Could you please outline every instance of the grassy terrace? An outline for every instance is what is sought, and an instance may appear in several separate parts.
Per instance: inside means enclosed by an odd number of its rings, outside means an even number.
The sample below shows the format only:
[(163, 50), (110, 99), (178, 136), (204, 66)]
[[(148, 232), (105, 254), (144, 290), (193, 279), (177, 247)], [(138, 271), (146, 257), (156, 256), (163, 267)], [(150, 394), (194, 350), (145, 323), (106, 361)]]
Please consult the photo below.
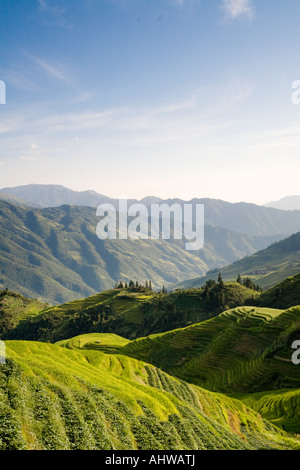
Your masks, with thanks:
[(65, 348), (72, 349), (85, 349), (101, 351), (108, 353), (117, 353), (119, 349), (128, 344), (129, 340), (126, 339), (114, 334), (106, 334), (93, 333), (89, 334), (81, 335), (70, 339), (57, 342), (56, 344)]

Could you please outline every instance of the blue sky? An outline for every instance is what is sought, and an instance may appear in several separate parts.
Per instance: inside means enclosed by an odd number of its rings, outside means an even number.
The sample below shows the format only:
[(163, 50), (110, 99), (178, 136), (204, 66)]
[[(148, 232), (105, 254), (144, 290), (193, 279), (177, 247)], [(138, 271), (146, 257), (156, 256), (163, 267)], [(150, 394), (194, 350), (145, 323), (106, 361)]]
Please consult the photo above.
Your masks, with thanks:
[(32, 183), (59, 184), (77, 190), (91, 189), (113, 197), (125, 196), (141, 198), (148, 195), (156, 195), (163, 198), (176, 197), (188, 200), (194, 197), (212, 197), (234, 202), (245, 201), (260, 204), (289, 195), (299, 194), (300, 154), (300, 106), (292, 103), (292, 83), (300, 78), (299, 43), (300, 2), (296, 0), (28, 0), (0, 0), (0, 79), (6, 83), (6, 105), (0, 105), (0, 188)]

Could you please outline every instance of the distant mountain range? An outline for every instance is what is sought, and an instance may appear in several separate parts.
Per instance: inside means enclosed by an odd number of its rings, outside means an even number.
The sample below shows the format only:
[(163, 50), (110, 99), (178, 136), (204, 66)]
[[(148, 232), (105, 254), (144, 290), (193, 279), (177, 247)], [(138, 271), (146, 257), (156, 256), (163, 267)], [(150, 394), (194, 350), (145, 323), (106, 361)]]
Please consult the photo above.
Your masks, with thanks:
[(300, 196), (290, 196), (279, 199), (281, 200), (270, 202), (263, 205), (266, 207), (270, 207), (279, 209), (284, 210), (300, 210)]
[[(194, 205), (199, 204), (204, 204), (205, 208), (205, 220), (206, 224), (231, 230), (249, 235), (260, 236), (268, 236), (281, 235), (283, 238), (300, 230), (300, 210), (294, 213), (292, 213), (272, 208), (242, 202), (238, 203), (231, 203), (221, 200), (205, 198), (195, 198), (190, 201), (184, 201), (181, 199), (170, 199), (164, 200), (154, 196), (150, 196), (144, 198), (139, 201), (135, 199), (128, 200), (128, 204), (139, 202), (148, 206), (154, 203), (166, 203), (171, 205), (176, 203), (182, 205), (188, 202)], [(118, 204), (118, 199), (111, 198), (91, 190), (85, 191), (75, 191), (59, 185), (45, 185), (33, 184), (31, 185), (19, 186), (12, 188), (6, 188), (0, 189), (0, 196), (4, 197), (14, 203), (21, 203), (23, 200), (23, 205), (42, 208), (51, 207), (58, 207), (62, 205), (70, 205), (94, 207), (104, 203)]]
[(208, 225), (205, 228), (205, 244), (202, 250), (195, 252), (186, 252), (183, 240), (100, 240), (96, 234), (96, 226), (98, 222), (95, 209), (88, 207), (69, 206), (65, 205), (58, 208), (34, 209), (0, 201), (0, 289), (6, 287), (29, 297), (36, 297), (51, 303), (59, 303), (92, 295), (104, 289), (111, 288), (121, 279), (127, 282), (131, 279), (143, 282), (147, 279), (151, 279), (154, 288), (170, 287), (185, 279), (203, 275), (215, 266), (223, 266), (265, 247), (282, 236), (278, 235), (264, 237), (247, 235), (230, 230)]
[[(30, 184), (28, 185), (0, 189), (0, 199), (4, 199), (13, 202), (23, 203), (23, 205), (42, 208), (53, 207), (58, 207), (62, 205), (72, 205), (94, 207), (104, 203), (108, 203), (117, 204), (118, 200), (98, 193), (92, 190), (80, 191), (75, 191), (60, 185), (48, 185)], [(154, 203), (160, 201), (160, 198), (150, 196), (145, 198), (140, 201), (133, 199), (127, 201), (131, 204), (137, 202), (148, 204)]]

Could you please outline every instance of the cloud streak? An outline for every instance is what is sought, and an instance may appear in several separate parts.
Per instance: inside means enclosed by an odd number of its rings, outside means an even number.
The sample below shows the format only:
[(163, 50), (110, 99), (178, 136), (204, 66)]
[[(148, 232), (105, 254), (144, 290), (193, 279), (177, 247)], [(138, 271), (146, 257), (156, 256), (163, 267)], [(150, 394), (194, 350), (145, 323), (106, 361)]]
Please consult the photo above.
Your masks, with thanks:
[(35, 56), (31, 55), (30, 56), (31, 60), (45, 73), (50, 77), (59, 80), (67, 82), (69, 81), (65, 74), (57, 67), (56, 67), (49, 63)]

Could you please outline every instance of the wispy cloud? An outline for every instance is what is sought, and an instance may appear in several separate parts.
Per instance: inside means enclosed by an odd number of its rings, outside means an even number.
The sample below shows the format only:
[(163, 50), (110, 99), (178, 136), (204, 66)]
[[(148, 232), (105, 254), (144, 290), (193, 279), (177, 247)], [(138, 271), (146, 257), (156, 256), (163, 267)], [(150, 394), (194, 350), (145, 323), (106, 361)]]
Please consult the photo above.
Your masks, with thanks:
[[(159, 137), (159, 140), (184, 138), (212, 131), (224, 126), (224, 120), (228, 126), (228, 113), (234, 108), (245, 101), (251, 93), (249, 87), (236, 77), (231, 78), (228, 83), (221, 88), (217, 94), (206, 89), (200, 89), (189, 95), (170, 102), (164, 102), (153, 106), (137, 107), (133, 106), (98, 109), (91, 102), (92, 109), (84, 109), (78, 106), (77, 111), (45, 114), (45, 109), (38, 108), (30, 111), (28, 115), (22, 114), (10, 119), (1, 122), (0, 129), (0, 134), (39, 135), (60, 134), (72, 132), (87, 132), (106, 140), (117, 134), (120, 138), (139, 139), (142, 135), (149, 139)], [(60, 72), (45, 62), (36, 58), (36, 63), (55, 78), (62, 80), (63, 77)]]
[[(23, 51), (22, 62), (13, 66), (4, 68), (0, 67), (0, 74), (6, 83), (19, 89), (35, 93), (39, 93), (46, 87), (45, 78), (53, 82), (59, 81), (62, 85), (66, 85), (70, 88), (71, 84), (75, 95), (74, 101), (79, 103), (89, 101), (93, 95), (91, 92), (87, 92), (81, 89), (77, 90), (74, 75), (67, 68), (65, 64), (61, 64), (48, 59), (41, 58)], [(24, 57), (27, 59), (24, 63)]]
[(246, 18), (250, 20), (254, 18), (254, 8), (252, 0), (222, 0), (222, 8), (225, 13), (225, 18), (230, 19)]
[(62, 66), (55, 64), (55, 65), (45, 60), (33, 55), (29, 54), (27, 54), (29, 58), (33, 61), (35, 65), (39, 67), (39, 69), (43, 71), (48, 77), (69, 83), (70, 79), (64, 70)]

